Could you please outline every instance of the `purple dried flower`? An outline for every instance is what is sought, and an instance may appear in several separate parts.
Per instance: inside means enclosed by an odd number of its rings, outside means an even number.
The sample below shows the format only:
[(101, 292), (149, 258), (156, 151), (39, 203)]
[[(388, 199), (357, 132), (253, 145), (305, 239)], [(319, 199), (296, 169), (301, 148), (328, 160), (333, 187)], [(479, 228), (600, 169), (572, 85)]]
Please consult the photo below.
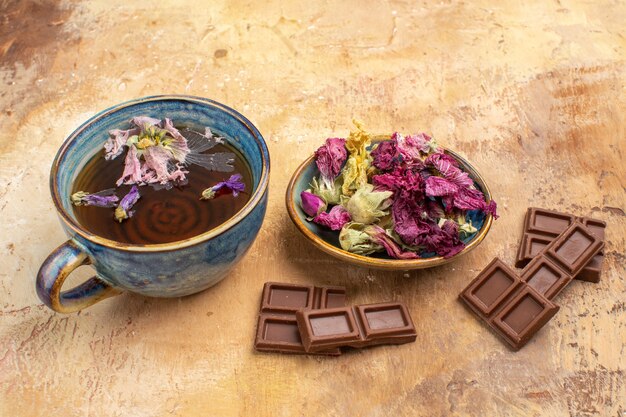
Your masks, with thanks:
[(402, 167), (398, 166), (394, 171), (373, 176), (372, 181), (378, 190), (385, 190), (397, 192), (402, 191), (416, 191), (423, 192), (424, 186), (424, 182), (418, 167), (413, 166), (409, 167)]
[(495, 220), (499, 218), (499, 216), (497, 213), (497, 205), (496, 201), (492, 200), (488, 203), (487, 203), (483, 210), (486, 214), (491, 214)]
[(400, 155), (397, 149), (397, 143), (394, 141), (384, 141), (379, 144), (371, 153), (373, 160), (373, 165), (377, 168), (384, 171), (390, 170), (394, 168), (399, 163), (399, 159)]
[(398, 259), (416, 259), (420, 257), (417, 253), (409, 251), (403, 251), (398, 243), (390, 236), (387, 233), (384, 229), (373, 224), (364, 230), (370, 235), (375, 242), (383, 247), (389, 256)]
[(423, 240), (423, 236), (430, 232), (430, 228), (426, 220), (427, 215), (424, 209), (409, 193), (394, 200), (392, 207), (392, 215), (394, 222), (394, 230), (402, 240), (406, 244), (410, 246), (420, 246)]
[(221, 152), (209, 154), (203, 153), (221, 140), (213, 137), (209, 127), (204, 130), (209, 133), (204, 135), (188, 130), (189, 134), (193, 134), (192, 139), (193, 151), (187, 140), (168, 118), (161, 120), (145, 116), (138, 116), (130, 120), (131, 128), (127, 130), (110, 130), (110, 136), (104, 146), (106, 160), (114, 159), (122, 153), (124, 146), (128, 148), (123, 175), (117, 180), (117, 185), (126, 184), (159, 184), (169, 188), (176, 182), (184, 182), (187, 172), (183, 167), (190, 164), (198, 165), (213, 171), (229, 172), (233, 170), (232, 163), (235, 157), (229, 152)]
[(484, 194), (480, 191), (471, 187), (470, 189), (461, 189), (459, 193), (453, 197), (451, 202), (446, 202), (446, 204), (462, 210), (480, 210), (488, 214), (492, 214), (495, 220), (499, 217), (496, 212), (497, 206), (496, 202), (492, 200), (488, 203), (485, 200)]
[(111, 188), (92, 194), (81, 191), (74, 193), (71, 197), (72, 203), (77, 206), (86, 205), (86, 206), (109, 207), (115, 207), (119, 199), (115, 194), (115, 189)]
[(347, 151), (345, 147), (345, 139), (341, 138), (328, 138), (325, 144), (316, 150), (315, 154), (316, 160), (316, 164), (321, 174), (323, 180), (330, 183), (338, 176), (341, 171), (341, 169), (347, 158)]
[(351, 217), (347, 210), (341, 205), (336, 205), (328, 212), (323, 211), (316, 216), (313, 220), (316, 223), (329, 228), (332, 230), (341, 230), (345, 224), (351, 221)]
[(129, 192), (124, 196), (117, 207), (115, 211), (115, 219), (119, 221), (120, 223), (124, 220), (129, 218), (133, 216), (134, 212), (130, 210), (138, 200), (140, 197), (139, 191), (137, 186), (133, 185)]
[(439, 201), (432, 199), (425, 199), (425, 207), (426, 213), (429, 219), (434, 220), (439, 219), (445, 216), (444, 208)]
[(301, 195), (301, 206), (303, 210), (309, 218), (313, 218), (326, 210), (327, 205), (325, 201), (320, 197), (312, 193), (307, 191), (302, 191), (300, 197)]
[(233, 196), (236, 197), (245, 190), (245, 184), (241, 181), (243, 177), (239, 174), (232, 174), (228, 180), (224, 181), (218, 183), (212, 187), (206, 189), (202, 192), (201, 199), (207, 200), (213, 198), (220, 192), (224, 193), (225, 192), (231, 191)]
[(425, 240), (427, 250), (435, 252), (439, 255), (448, 258), (454, 256), (465, 248), (465, 244), (460, 239), (458, 225), (456, 222), (450, 220), (446, 220), (441, 227), (434, 225), (431, 226), (431, 233), (428, 234)]

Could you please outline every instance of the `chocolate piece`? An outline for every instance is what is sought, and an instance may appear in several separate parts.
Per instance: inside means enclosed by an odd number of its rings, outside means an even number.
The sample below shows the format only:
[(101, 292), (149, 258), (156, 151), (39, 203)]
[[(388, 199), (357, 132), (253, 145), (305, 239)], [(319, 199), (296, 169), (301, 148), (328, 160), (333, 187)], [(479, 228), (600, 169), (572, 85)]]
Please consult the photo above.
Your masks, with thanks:
[[(509, 268), (496, 257), (460, 294), (460, 299), (516, 350), (520, 348), (552, 318), (560, 308), (550, 301), (588, 264), (593, 261), (604, 245), (603, 241), (581, 222), (574, 220), (558, 237), (550, 242), (524, 269), (520, 278)], [(549, 222), (544, 220), (540, 223), (545, 230)], [(560, 216), (558, 221), (565, 221)]]
[[(315, 309), (331, 307), (337, 307), (345, 305), (345, 288), (333, 286), (318, 287), (286, 283), (267, 282), (264, 286), (261, 302), (255, 345), (256, 351), (292, 353), (306, 354), (301, 340), (295, 316), (296, 312), (301, 309)], [(331, 350), (316, 352), (316, 354), (327, 355), (340, 355), (341, 351), (336, 348)]]
[(493, 318), (492, 323), (512, 346), (517, 349), (524, 345), (558, 312), (559, 307), (538, 293), (531, 286), (526, 286)]
[(573, 223), (577, 219), (573, 215), (552, 210), (533, 208), (529, 208), (529, 220), (527, 226), (528, 232), (545, 233), (551, 235), (558, 235)]
[(538, 292), (551, 299), (563, 289), (573, 278), (569, 275), (553, 265), (551, 261), (539, 256), (537, 262), (531, 262), (523, 272), (522, 280)]
[(522, 284), (516, 273), (512, 270), (498, 258), (495, 258), (468, 286), (459, 296), (479, 315), (490, 316), (497, 307), (501, 305), (503, 300), (509, 298), (511, 293), (516, 292)]
[[(268, 314), (260, 314), (257, 329), (257, 333), (254, 346), (257, 351), (306, 354), (298, 328), (297, 322), (294, 317), (283, 316), (279, 316)], [(341, 355), (340, 349), (331, 349), (331, 350), (316, 352), (316, 354), (335, 356)]]
[(264, 286), (261, 304), (260, 311), (265, 313), (288, 314), (295, 314), (296, 311), (302, 308), (313, 308), (314, 302), (314, 287), (294, 284), (285, 283), (267, 282)]
[(350, 347), (359, 348), (383, 344), (401, 344), (416, 341), (416, 331), (407, 309), (402, 303), (382, 303), (378, 304), (362, 305), (351, 308), (346, 307), (321, 310), (302, 310), (295, 313), (302, 341), (307, 352), (315, 352), (326, 349), (346, 346)]
[(303, 310), (296, 313), (296, 318), (304, 347), (307, 352), (311, 352), (344, 346), (360, 341), (360, 334), (351, 307), (337, 308), (313, 311), (314, 310)]
[[(524, 229), (520, 245), (517, 253), (515, 266), (519, 268), (523, 268), (575, 220), (581, 221), (594, 234), (603, 241), (604, 239), (604, 230), (607, 224), (603, 221), (586, 217), (578, 218), (572, 215), (551, 210), (536, 208), (529, 208), (524, 221)], [(600, 252), (593, 260), (575, 276), (575, 279), (592, 282), (599, 282), (600, 278), (600, 274), (603, 257), (603, 252)]]
[(260, 311), (264, 313), (285, 314), (294, 314), (301, 309), (313, 309), (333, 307), (337, 307), (345, 305), (345, 288), (333, 286), (318, 287), (288, 283), (268, 282), (264, 286), (261, 304)]
[(345, 288), (341, 287), (322, 287), (320, 294), (321, 298), (317, 308), (323, 309), (326, 308), (330, 308), (341, 307), (345, 305), (346, 295)]

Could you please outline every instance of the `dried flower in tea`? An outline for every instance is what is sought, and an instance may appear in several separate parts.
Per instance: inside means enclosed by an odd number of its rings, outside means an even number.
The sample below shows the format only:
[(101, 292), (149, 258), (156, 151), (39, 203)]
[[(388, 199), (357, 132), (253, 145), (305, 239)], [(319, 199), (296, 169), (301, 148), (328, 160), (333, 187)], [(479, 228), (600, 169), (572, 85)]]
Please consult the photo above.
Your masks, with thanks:
[(133, 185), (131, 189), (122, 199), (116, 209), (114, 215), (116, 220), (121, 223), (124, 220), (129, 218), (133, 216), (134, 212), (130, 210), (139, 199), (140, 197), (139, 191), (137, 186)]
[(115, 189), (111, 188), (98, 192), (92, 194), (81, 191), (72, 194), (71, 199), (73, 204), (77, 206), (85, 205), (90, 206), (105, 207), (110, 208), (116, 206), (119, 199), (115, 194)]
[[(138, 116), (130, 120), (130, 128), (125, 130), (115, 129), (109, 131), (109, 137), (104, 144), (105, 160), (110, 161), (115, 159), (127, 149), (124, 161), (124, 169), (116, 183), (117, 188), (123, 185), (133, 185), (130, 191), (117, 206), (118, 199), (113, 189), (91, 194), (81, 191), (70, 196), (74, 205), (91, 205), (103, 207), (116, 207), (114, 218), (120, 222), (132, 216), (131, 208), (140, 197), (137, 186), (152, 185), (155, 189), (164, 188), (168, 190), (176, 185), (180, 186), (186, 184), (188, 171), (187, 166), (191, 164), (197, 165), (211, 171), (229, 172), (234, 170), (233, 165), (235, 154), (228, 152), (205, 153), (223, 140), (213, 134), (207, 126), (203, 135), (187, 128), (181, 133), (168, 118), (161, 120), (145, 116)], [(202, 193), (202, 199), (210, 199), (222, 190), (229, 190), (235, 198), (245, 187), (240, 174), (234, 174), (227, 181), (220, 182)], [(333, 144), (333, 152), (341, 152), (342, 144)]]
[(239, 193), (244, 191), (245, 185), (242, 181), (242, 176), (239, 174), (234, 174), (227, 181), (220, 182), (213, 186), (206, 189), (202, 192), (201, 199), (205, 200), (209, 200), (222, 193), (226, 193), (231, 192), (234, 197), (238, 197)]

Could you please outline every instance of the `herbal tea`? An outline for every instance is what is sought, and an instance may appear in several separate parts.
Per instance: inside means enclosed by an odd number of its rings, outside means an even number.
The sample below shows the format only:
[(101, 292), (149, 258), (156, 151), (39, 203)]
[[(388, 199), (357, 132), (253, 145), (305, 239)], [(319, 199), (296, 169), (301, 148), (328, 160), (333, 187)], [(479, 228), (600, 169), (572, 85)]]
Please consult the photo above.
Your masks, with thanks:
[[(118, 242), (134, 244), (157, 244), (183, 240), (206, 232), (225, 222), (239, 211), (249, 199), (252, 191), (252, 180), (250, 170), (243, 156), (220, 139), (214, 140), (209, 130), (206, 136), (195, 132), (175, 129), (167, 118), (164, 122), (147, 118), (134, 118), (135, 127), (125, 131), (114, 130), (103, 149), (88, 162), (78, 175), (73, 185), (72, 196), (76, 220), (91, 233)], [(192, 132), (196, 137), (191, 137), (184, 132)]]

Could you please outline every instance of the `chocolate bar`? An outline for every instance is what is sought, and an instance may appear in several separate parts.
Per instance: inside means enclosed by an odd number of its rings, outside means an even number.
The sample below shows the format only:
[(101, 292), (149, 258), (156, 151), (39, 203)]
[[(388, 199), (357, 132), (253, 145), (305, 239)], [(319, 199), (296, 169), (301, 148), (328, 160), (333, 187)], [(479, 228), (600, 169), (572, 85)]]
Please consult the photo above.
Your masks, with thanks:
[[(573, 215), (556, 211), (538, 208), (528, 208), (524, 222), (524, 229), (521, 242), (517, 253), (515, 266), (519, 268), (523, 268), (553, 240), (576, 220), (581, 221), (593, 233), (602, 240), (604, 240), (604, 230), (606, 226), (605, 222), (601, 220), (584, 217), (577, 218)], [(575, 279), (597, 283), (600, 279), (600, 274), (603, 257), (604, 256), (602, 251), (575, 276)]]
[(495, 258), (468, 286), (459, 296), (472, 311), (481, 318), (500, 336), (516, 350), (520, 349), (536, 332), (555, 315), (559, 308), (548, 299), (520, 280), (516, 273), (499, 259)]
[(268, 282), (264, 285), (260, 309), (261, 313), (284, 314), (289, 314), (294, 315), (299, 309), (314, 309), (340, 307), (345, 305), (346, 292), (344, 287), (327, 286), (323, 287), (318, 287), (288, 283)]
[[(299, 309), (310, 309), (331, 308), (344, 306), (346, 294), (344, 287), (328, 286), (318, 287), (285, 283), (267, 282), (264, 286), (261, 303), (255, 342), (254, 346), (257, 351), (292, 353), (306, 353), (301, 340), (295, 315)], [(339, 355), (342, 353), (338, 348), (324, 351), (316, 352), (317, 354), (330, 355)]]
[[(525, 268), (520, 277), (499, 259), (494, 259), (458, 296), (472, 311), (482, 319), (515, 350), (521, 349), (555, 314), (560, 308), (551, 301), (597, 254), (604, 247), (604, 242), (582, 223), (575, 218), (558, 237), (550, 242)], [(538, 222), (541, 228), (547, 229), (548, 222)], [(568, 221), (567, 217), (560, 217), (559, 221)]]
[(360, 348), (384, 344), (401, 344), (416, 341), (416, 330), (407, 309), (404, 304), (395, 302), (384, 303), (325, 309), (315, 310), (301, 310), (296, 313), (296, 318), (304, 347), (307, 352), (316, 352), (333, 348), (344, 347)]

